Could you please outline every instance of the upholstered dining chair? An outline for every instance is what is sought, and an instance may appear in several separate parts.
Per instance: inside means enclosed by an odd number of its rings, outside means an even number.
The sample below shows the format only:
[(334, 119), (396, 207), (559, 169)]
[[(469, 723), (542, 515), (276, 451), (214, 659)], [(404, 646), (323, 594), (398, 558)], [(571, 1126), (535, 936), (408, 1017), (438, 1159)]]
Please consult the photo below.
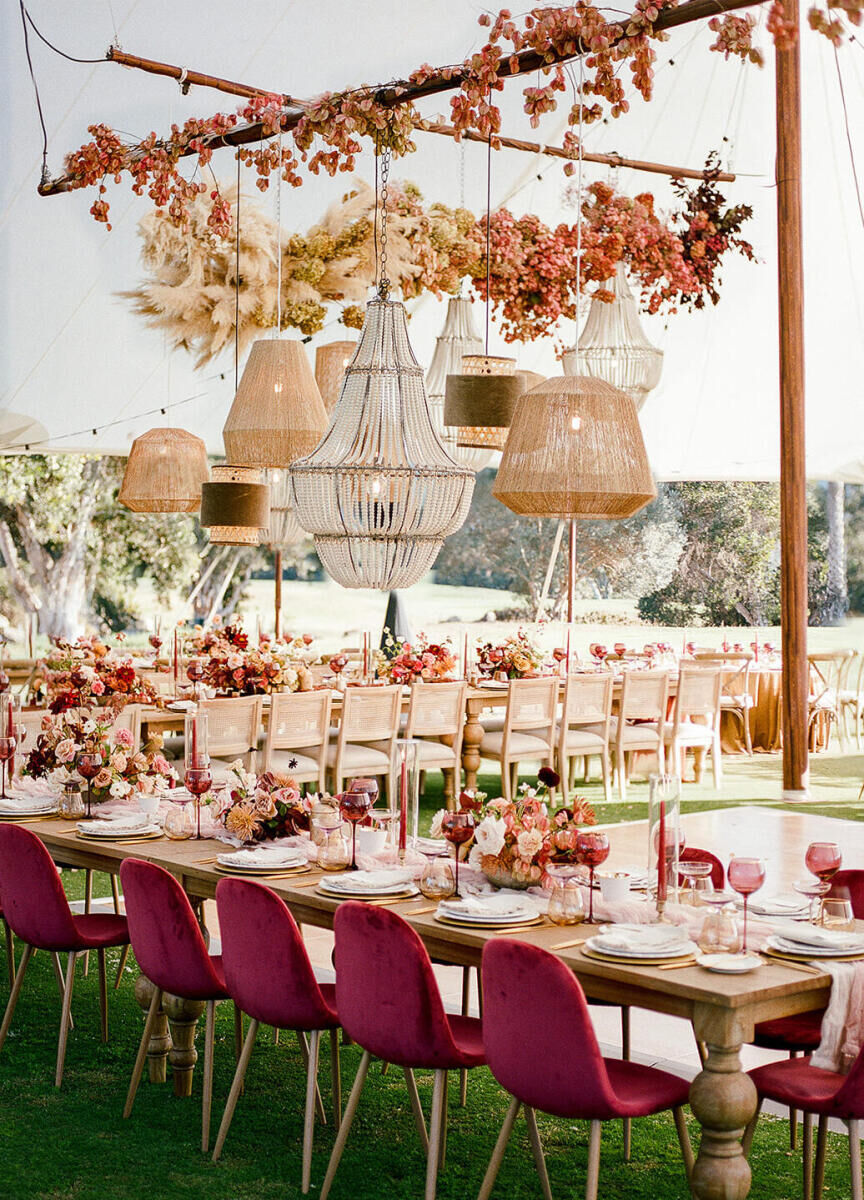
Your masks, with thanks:
[(214, 778), (227, 775), (232, 762), (239, 758), (243, 759), (247, 770), (254, 769), (260, 729), (262, 724), (263, 696), (244, 696), (199, 701), (199, 709), (208, 716), (208, 746)]
[(614, 675), (605, 673), (568, 674), (558, 728), (557, 751), (558, 772), (561, 778), (561, 791), (564, 804), (568, 804), (568, 787), (574, 787), (575, 768), (578, 758), (584, 758), (587, 764), (589, 757), (596, 755), (600, 757), (605, 799), (611, 801), (610, 723), (613, 697)]
[(630, 758), (635, 751), (649, 751), (657, 754), (660, 772), (663, 773), (665, 764), (665, 735), (669, 682), (667, 670), (652, 670), (642, 671), (628, 670), (623, 673), (618, 715), (611, 720), (611, 739), (615, 746), (615, 757), (619, 794), (621, 801), (626, 800), (626, 788)]
[(72, 914), (57, 870), (48, 852), (38, 837), (22, 826), (12, 823), (0, 826), (0, 891), (5, 922), (24, 946), (0, 1031), (0, 1050), (5, 1043), (30, 959), (36, 950), (45, 950), (51, 954), (59, 984), (63, 979), (58, 954), (66, 953), (68, 958), (63, 997), (54, 1086), (61, 1087), (68, 1034), (71, 1024), (71, 1005), (76, 958), (91, 949), (97, 952), (99, 967), (101, 1026), (102, 1042), (108, 1041), (107, 991), (105, 953), (108, 948), (125, 946), (129, 940), (127, 921), (121, 916), (106, 914), (76, 916)]
[(334, 984), (318, 984), (298, 926), (284, 902), (271, 890), (258, 882), (238, 879), (222, 879), (217, 886), (216, 897), (222, 946), (222, 966), (227, 987), (237, 1007), (251, 1019), (216, 1141), (212, 1161), (219, 1158), (232, 1121), (260, 1024), (295, 1031), (307, 1061), (307, 1080), (302, 1157), (301, 1186), (304, 1195), (310, 1190), (312, 1148), (321, 1032), (330, 1032), (334, 1122), (338, 1130), (341, 1116), (339, 1029)]
[[(208, 1151), (213, 1077), (213, 1067), (216, 1002), (231, 999), (225, 981), (220, 957), (209, 955), (189, 900), (179, 883), (171, 874), (156, 864), (130, 858), (124, 860), (120, 869), (132, 948), (141, 972), (153, 985), (153, 992), (129, 1086), (123, 1117), (130, 1117), (143, 1070), (151, 1035), (164, 991), (183, 999), (206, 1001), (206, 1014), (202, 1114), (202, 1151)], [(235, 1007), (235, 1022), (239, 1027), (239, 1010)]]
[(326, 788), (326, 758), (330, 732), (331, 696), (329, 688), (316, 691), (272, 694), (264, 754), (264, 770), (290, 774), (299, 782), (314, 782), (322, 793)]
[[(446, 1145), (447, 1072), (485, 1064), (480, 1021), (474, 1017), (446, 1015), (427, 951), (416, 932), (397, 914), (355, 901), (341, 903), (334, 917), (337, 1010), (344, 1032), (364, 1051), (330, 1159), (320, 1198), (327, 1200), (356, 1112), (372, 1056), (404, 1069), (415, 1120), (427, 1157), (425, 1200), (435, 1199), (437, 1176)], [(433, 1100), (428, 1134), (414, 1080), (413, 1069), (434, 1070)]]
[(342, 791), (345, 779), (352, 776), (366, 775), (386, 778), (388, 787), (388, 795), (393, 796), (392, 759), (393, 746), (399, 733), (399, 720), (402, 694), (400, 685), (387, 685), (380, 687), (347, 686), (343, 694), (342, 709), (338, 729), (329, 744), (327, 752), (327, 767), (335, 793)]
[(465, 697), (468, 684), (463, 681), (428, 683), (419, 682), (412, 685), (408, 710), (401, 736), (416, 740), (420, 768), (422, 772), (438, 769), (444, 772), (452, 772), (455, 777), (455, 791), (457, 795), (461, 765), (461, 749), (465, 718)]
[(684, 777), (684, 759), (687, 749), (710, 750), (714, 786), (718, 791), (722, 785), (721, 744), (720, 736), (722, 675), (720, 669), (712, 666), (682, 663), (680, 667), (673, 722), (666, 726), (664, 738), (666, 745), (667, 762), (674, 764), (674, 773)]
[(559, 683), (558, 676), (515, 679), (510, 681), (503, 729), (485, 732), (479, 747), (480, 757), (500, 762), (503, 795), (506, 800), (511, 801), (517, 787), (519, 762), (526, 760), (552, 765), (555, 752), (555, 731)]
[[(503, 938), (487, 941), (481, 958), (484, 990), (483, 1037), (489, 1069), (512, 1099), (477, 1199), (488, 1200), (518, 1114), (523, 1107), (536, 1166), (546, 1200), (552, 1197), (535, 1114), (536, 1109), (569, 1120), (590, 1120), (589, 1155), (585, 1191), (586, 1200), (597, 1200), (602, 1123), (614, 1119), (644, 1117), (672, 1109), (689, 1184), (694, 1160), (683, 1111), (688, 1098), (689, 1082), (659, 1069), (601, 1056), (581, 986), (570, 970), (555, 955), (529, 944)], [(532, 1038), (524, 1038), (524, 1013), (532, 1013)]]

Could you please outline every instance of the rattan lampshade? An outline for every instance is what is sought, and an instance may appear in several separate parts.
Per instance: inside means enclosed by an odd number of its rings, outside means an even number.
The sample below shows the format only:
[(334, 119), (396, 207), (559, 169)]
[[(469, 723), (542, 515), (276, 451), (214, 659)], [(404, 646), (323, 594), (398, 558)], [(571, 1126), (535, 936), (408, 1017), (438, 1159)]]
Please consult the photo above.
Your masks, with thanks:
[(537, 372), (520, 369), (516, 371), (516, 376), (520, 383), (520, 394), (525, 392), (533, 388), (545, 380), (546, 377)]
[(269, 526), (269, 488), (262, 480), (262, 472), (250, 467), (223, 464), (213, 467), (211, 482), (203, 484), (201, 491), (201, 526), (208, 529), (211, 542), (219, 544), (258, 545)]
[(604, 381), (587, 376), (566, 376), (549, 378), (519, 398), (493, 490), (495, 497), (516, 513), (538, 517), (613, 519), (631, 516), (657, 495), (635, 406), (629, 396)]
[(457, 426), (457, 445), (492, 450), (503, 450), (516, 401), (521, 393), (521, 385), (516, 373), (516, 359), (479, 354), (463, 355), (462, 374), (448, 376), (445, 395), (444, 421), (447, 426)]
[(583, 373), (606, 381), (630, 395), (639, 410), (642, 406), (650, 391), (658, 385), (662, 371), (663, 352), (649, 341), (642, 327), (636, 303), (629, 286), (623, 262), (618, 262), (611, 288), (614, 298), (612, 302), (592, 299), (585, 325), (578, 338), (578, 349), (567, 350), (562, 357), (564, 375)]
[(327, 427), (327, 416), (303, 344), (297, 340), (262, 339), (253, 344), (223, 430), (226, 457), (232, 465), (254, 467), (284, 467), (314, 449)]
[(457, 428), (446, 424), (444, 419), (445, 397), (448, 377), (461, 372), (463, 355), (482, 353), (483, 343), (474, 326), (472, 301), (466, 295), (450, 296), (443, 328), (438, 338), (426, 378), (427, 397), (433, 425), (443, 445), (454, 461), (475, 471), (480, 471), (491, 461), (492, 452), (459, 446), (457, 442)]
[(133, 512), (145, 513), (196, 512), (200, 503), (202, 486), (208, 479), (209, 471), (205, 443), (198, 437), (182, 429), (155, 428), (136, 438), (132, 444), (119, 494), (118, 501)]
[(331, 413), (338, 399), (344, 379), (346, 369), (357, 349), (357, 341), (341, 340), (319, 346), (316, 350), (314, 375), (327, 415)]

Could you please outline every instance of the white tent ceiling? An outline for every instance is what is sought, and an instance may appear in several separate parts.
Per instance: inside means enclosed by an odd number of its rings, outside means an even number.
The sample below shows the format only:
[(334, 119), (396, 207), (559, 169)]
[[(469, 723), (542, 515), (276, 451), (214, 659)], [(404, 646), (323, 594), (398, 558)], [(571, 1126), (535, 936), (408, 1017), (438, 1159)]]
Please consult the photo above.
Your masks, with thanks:
[[(112, 233), (89, 217), (90, 191), (39, 199), (40, 134), (15, 5), (0, 10), (3, 172), (0, 181), (0, 273), (3, 307), (0, 323), (0, 439), (14, 445), (31, 436), (5, 433), (35, 421), (34, 449), (127, 451), (133, 437), (166, 418), (146, 414), (170, 404), (171, 420), (202, 435), (213, 453), (221, 452), (221, 428), (233, 394), (231, 355), (197, 373), (184, 352), (169, 353), (161, 335), (146, 328), (117, 294), (139, 278), (137, 224), (149, 202), (111, 186)], [(724, 186), (728, 199), (752, 204), (756, 216), (746, 232), (760, 256), (758, 265), (735, 259), (724, 268), (721, 304), (710, 311), (644, 319), (649, 336), (666, 351), (663, 380), (640, 414), (653, 467), (660, 478), (777, 478), (779, 460), (773, 70), (741, 65), (706, 51), (712, 35), (699, 26), (675, 31), (659, 52), (655, 100), (646, 105), (634, 94), (629, 115), (588, 129), (586, 148), (696, 167), (717, 147), (740, 179)], [(351, 84), (401, 77), (421, 63), (456, 62), (482, 40), (476, 21), (482, 5), (458, 0), (380, 0), (376, 5), (317, 0), (315, 4), (152, 0), (83, 0), (72, 6), (29, 0), (33, 19), (55, 44), (82, 58), (99, 58), (116, 30), (123, 48), (135, 53), (306, 97)], [(825, 40), (805, 31), (803, 44), (805, 95), (806, 346), (808, 401), (808, 475), (864, 480), (864, 287), (864, 231), (858, 214), (833, 52)], [(33, 39), (33, 53), (49, 134), (49, 165), (59, 174), (64, 153), (85, 141), (87, 125), (102, 120), (138, 138), (187, 117), (233, 108), (232, 98), (195, 88), (184, 98), (174, 82), (104, 64), (69, 63)], [(559, 161), (504, 150), (493, 158), (494, 201), (554, 223), (574, 217), (561, 203), (565, 182)], [(428, 201), (459, 202), (460, 150), (449, 139), (417, 134), (418, 153), (394, 165), (394, 176), (417, 182)], [(281, 198), (283, 227), (305, 230), (352, 181), (344, 177), (313, 177)], [(851, 127), (864, 167), (864, 58), (858, 44), (840, 51)], [(428, 365), (444, 306), (426, 297), (413, 305), (412, 336), (418, 360)], [(467, 145), (465, 203), (479, 213), (485, 198), (485, 150)], [(674, 201), (667, 179), (620, 170), (618, 185), (630, 194), (651, 189), (662, 208)], [(536, 139), (520, 109), (521, 82), (512, 80), (504, 93), (504, 133)], [(519, 349), (520, 366), (548, 374), (557, 372), (552, 338)], [(546, 142), (561, 142), (561, 116), (555, 113), (538, 132)], [(219, 151), (212, 164), (223, 181), (232, 177), (232, 152)], [(423, 102), (425, 115), (447, 114), (445, 96)], [(249, 178), (245, 190), (264, 206), (275, 206), (275, 189), (261, 197)], [(371, 179), (372, 159), (367, 152), (358, 162), (358, 175)], [(332, 323), (308, 347), (343, 335)], [(586, 180), (609, 177), (604, 167), (585, 166)], [(558, 331), (564, 343), (574, 338), (571, 325)]]

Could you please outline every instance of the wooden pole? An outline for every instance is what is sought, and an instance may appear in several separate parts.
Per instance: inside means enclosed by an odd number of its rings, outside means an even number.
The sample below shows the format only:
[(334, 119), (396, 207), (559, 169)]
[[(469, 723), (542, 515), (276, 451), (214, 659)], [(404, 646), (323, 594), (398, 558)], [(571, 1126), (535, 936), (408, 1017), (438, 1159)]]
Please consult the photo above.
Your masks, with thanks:
[(274, 635), (277, 642), (281, 637), (282, 584), (283, 569), (282, 558), (282, 549), (276, 549), (274, 555), (274, 604), (275, 610)]
[(783, 799), (802, 799), (808, 795), (808, 726), (807, 595), (808, 555), (805, 444), (805, 389), (803, 299), (800, 46), (798, 36), (792, 45), (776, 49), (776, 112), (777, 144), (776, 167), (778, 235), (780, 402), (781, 609), (783, 673), (782, 678)]
[(568, 554), (568, 593), (567, 616), (568, 625), (572, 625), (574, 617), (574, 597), (575, 593), (577, 560), (576, 553), (576, 521), (573, 517), (569, 519)]

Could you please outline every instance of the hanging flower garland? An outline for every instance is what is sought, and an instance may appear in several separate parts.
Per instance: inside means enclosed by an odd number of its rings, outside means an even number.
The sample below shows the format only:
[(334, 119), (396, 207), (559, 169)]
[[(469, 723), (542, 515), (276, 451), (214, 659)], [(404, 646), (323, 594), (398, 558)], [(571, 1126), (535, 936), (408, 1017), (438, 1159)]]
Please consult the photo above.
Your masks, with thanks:
[[(450, 102), (452, 123), (459, 132), (473, 130), (493, 139), (500, 131), (500, 111), (491, 97), (505, 86), (498, 69), (520, 70), (520, 53), (534, 53), (542, 64), (538, 73), (543, 83), (523, 88), (523, 107), (535, 127), (571, 88), (564, 63), (585, 46), (583, 95), (571, 104), (566, 144), (575, 157), (579, 145), (571, 129), (609, 114), (615, 118), (629, 110), (621, 64), (628, 62), (634, 86), (646, 102), (652, 98), (655, 52), (652, 43), (669, 39), (667, 31), (656, 27), (662, 11), (675, 7), (678, 0), (637, 0), (633, 11), (619, 21), (608, 21), (589, 0), (582, 0), (571, 7), (534, 9), (514, 19), (509, 10), (479, 16), (479, 24), (489, 29), (487, 43), (460, 64), (436, 68), (425, 63), (408, 77), (408, 86), (460, 80)], [(92, 139), (65, 159), (68, 188), (97, 187), (99, 193), (90, 210), (96, 220), (110, 225), (106, 181), (120, 182), (128, 172), (135, 194), (145, 194), (181, 228), (187, 228), (189, 205), (209, 192), (208, 222), (215, 233), (225, 236), (230, 227), (230, 210), (216, 185), (210, 188), (198, 174), (209, 166), (213, 151), (206, 138), (233, 130), (242, 122), (261, 122), (262, 140), (278, 133), (285, 109), (282, 95), (261, 95), (247, 101), (233, 114), (219, 113), (173, 125), (167, 139), (152, 133), (139, 144), (128, 144), (105, 123), (88, 127)], [(293, 187), (302, 184), (301, 165), (310, 173), (352, 171), (363, 138), (388, 145), (397, 158), (416, 149), (411, 136), (420, 119), (412, 103), (384, 104), (379, 85), (367, 86), (324, 95), (304, 107), (303, 115), (280, 142), (240, 147), (236, 155), (258, 175), (257, 186), (265, 190), (274, 171)], [(752, 45), (756, 18), (729, 13), (710, 19), (709, 28), (718, 35), (709, 50), (761, 64), (762, 53)], [(849, 25), (859, 26), (864, 16), (864, 0), (826, 0), (808, 11), (809, 26), (839, 46)], [(787, 14), (782, 0), (773, 0), (765, 26), (778, 45), (788, 45), (797, 35), (797, 8)], [(196, 156), (196, 167), (191, 180), (182, 175), (179, 163), (188, 154)], [(567, 162), (564, 171), (572, 174), (573, 163)]]

